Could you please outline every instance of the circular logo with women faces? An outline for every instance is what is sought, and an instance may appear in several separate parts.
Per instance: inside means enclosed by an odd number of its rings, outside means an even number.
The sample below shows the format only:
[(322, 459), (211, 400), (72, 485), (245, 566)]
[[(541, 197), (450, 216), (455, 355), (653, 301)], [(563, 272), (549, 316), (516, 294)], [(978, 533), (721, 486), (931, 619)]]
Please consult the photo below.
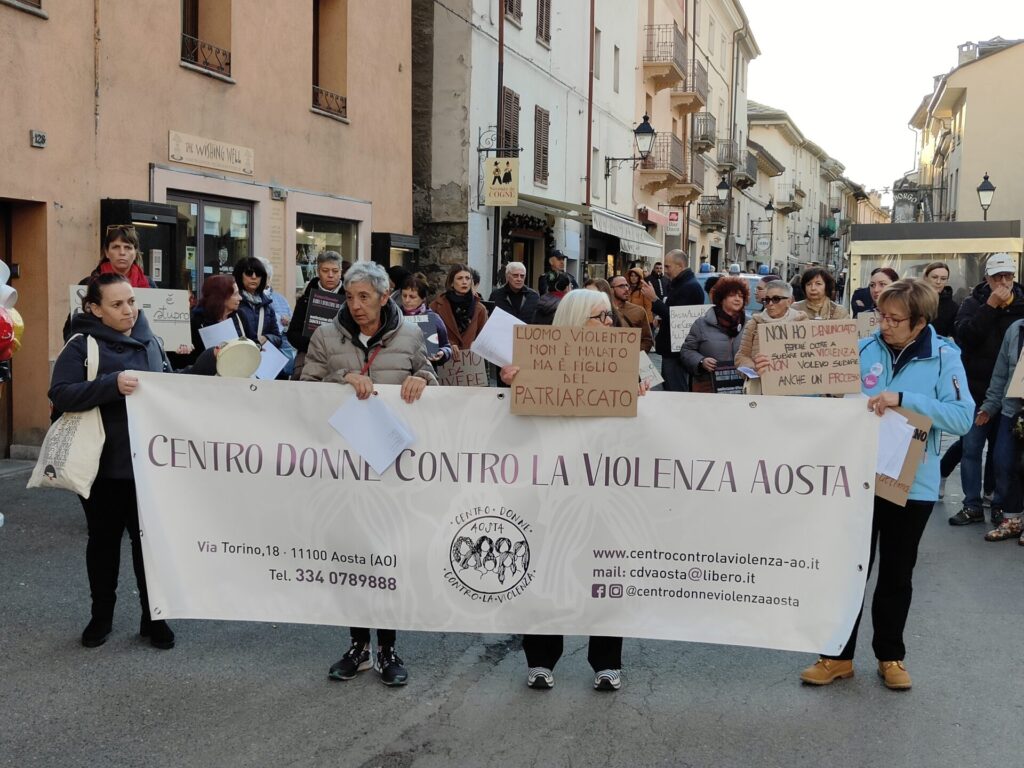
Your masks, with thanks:
[(450, 561), (451, 573), (468, 589), (482, 594), (495, 595), (514, 590), (527, 575), (530, 562), (530, 546), (523, 529), (515, 522), (503, 517), (483, 516), (464, 523), (453, 536), (450, 548)]

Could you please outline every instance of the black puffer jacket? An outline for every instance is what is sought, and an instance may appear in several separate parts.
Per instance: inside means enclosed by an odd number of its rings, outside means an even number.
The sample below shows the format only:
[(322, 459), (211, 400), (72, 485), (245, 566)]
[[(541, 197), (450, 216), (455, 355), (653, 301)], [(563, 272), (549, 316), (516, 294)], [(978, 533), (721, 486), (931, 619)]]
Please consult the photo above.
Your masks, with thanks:
[(996, 309), (987, 304), (992, 289), (982, 281), (962, 303), (956, 316), (954, 337), (962, 352), (962, 357), (971, 393), (976, 403), (983, 403), (1006, 330), (1017, 320), (1024, 319), (1024, 288), (1018, 283), (1013, 283), (1013, 301), (1009, 306)]
[[(133, 479), (133, 473), (125, 397), (118, 391), (117, 376), (125, 370), (168, 372), (172, 369), (157, 339), (153, 334), (141, 310), (130, 337), (107, 326), (92, 313), (80, 313), (71, 318), (70, 334), (83, 334), (72, 339), (59, 355), (55, 363), (48, 395), (54, 407), (53, 419), (65, 412), (84, 411), (99, 406), (106, 436), (99, 465), (98, 477), (112, 479)], [(96, 380), (86, 381), (87, 336), (92, 336), (99, 345), (99, 361)], [(206, 351), (190, 372), (211, 375), (217, 370), (213, 351)]]
[(955, 324), (958, 308), (958, 306), (953, 298), (953, 292), (951, 286), (945, 286), (939, 294), (939, 302), (937, 315), (932, 325), (940, 336), (951, 337), (954, 335)]
[(663, 357), (679, 358), (679, 352), (672, 352), (670, 334), (668, 330), (670, 326), (670, 307), (675, 306), (700, 305), (705, 303), (704, 290), (691, 269), (687, 268), (678, 274), (669, 282), (666, 297), (652, 302), (652, 312), (661, 318), (663, 330), (655, 337), (655, 351)]

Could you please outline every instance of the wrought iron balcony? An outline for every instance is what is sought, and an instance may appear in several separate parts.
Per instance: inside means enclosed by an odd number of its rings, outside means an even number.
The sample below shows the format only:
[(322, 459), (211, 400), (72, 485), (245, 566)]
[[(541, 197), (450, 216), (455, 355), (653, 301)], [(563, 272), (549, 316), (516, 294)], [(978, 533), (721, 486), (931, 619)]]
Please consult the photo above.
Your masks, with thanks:
[(736, 141), (732, 139), (719, 139), (717, 143), (717, 165), (720, 171), (722, 172), (737, 168), (740, 164), (740, 156), (738, 146)]
[(670, 133), (659, 133), (655, 138), (651, 153), (640, 164), (638, 168), (641, 186), (652, 192), (668, 187), (682, 179), (685, 173), (684, 156), (684, 147), (681, 139)]
[(727, 224), (727, 205), (716, 196), (702, 196), (698, 205), (698, 216), (702, 232), (708, 232), (725, 229)]
[(213, 72), (229, 77), (231, 73), (231, 52), (188, 35), (182, 34), (181, 39), (181, 60)]
[(756, 184), (758, 168), (757, 167), (757, 157), (751, 152), (745, 150), (740, 153), (740, 162), (733, 175), (733, 180), (736, 187), (740, 189), (746, 189)]
[(693, 115), (692, 126), (692, 135), (691, 146), (695, 152), (704, 152), (715, 147), (717, 131), (716, 128), (716, 119), (714, 115), (708, 112), (699, 112)]
[(672, 87), (670, 92), (671, 106), (679, 110), (684, 114), (696, 112), (706, 106), (707, 98), (708, 79), (706, 70), (703, 65), (697, 62), (684, 81)]
[(347, 118), (347, 98), (343, 96), (314, 85), (312, 88), (312, 104), (313, 108), (323, 111), (342, 118)]
[(702, 155), (695, 153), (691, 150), (686, 150), (684, 166), (685, 172), (683, 178), (668, 188), (669, 197), (668, 201), (671, 205), (680, 206), (696, 201), (704, 190), (705, 162)]
[(782, 214), (787, 214), (802, 210), (805, 194), (798, 184), (792, 183), (782, 183), (777, 186), (774, 204), (775, 210)]
[(686, 80), (686, 56), (685, 39), (675, 23), (670, 24), (654, 25), (645, 26), (646, 43), (643, 56), (643, 67), (644, 77), (654, 85), (656, 91), (673, 86)]

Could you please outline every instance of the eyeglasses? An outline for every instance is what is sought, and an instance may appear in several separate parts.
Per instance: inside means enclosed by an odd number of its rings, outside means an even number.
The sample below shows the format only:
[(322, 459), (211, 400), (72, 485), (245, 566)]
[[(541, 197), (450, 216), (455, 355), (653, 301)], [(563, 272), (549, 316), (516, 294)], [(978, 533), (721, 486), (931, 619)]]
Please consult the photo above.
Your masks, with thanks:
[(244, 276), (251, 277), (264, 277), (261, 273), (256, 270), (252, 269), (248, 269), (243, 271)]
[(767, 296), (763, 299), (765, 304), (777, 304), (788, 299), (790, 297), (775, 295), (777, 296)]
[(895, 327), (897, 327), (901, 324), (910, 320), (910, 317), (899, 318), (885, 314), (879, 314), (879, 319), (881, 323)]
[(122, 233), (127, 235), (136, 236), (136, 230), (134, 226), (130, 225), (116, 224), (106, 226), (105, 235), (108, 236), (113, 232)]
[(1014, 276), (1012, 272), (1007, 272), (1003, 273), (999, 273), (994, 275), (989, 275), (988, 278), (990, 280), (1002, 282), (1013, 282)]
[(609, 310), (603, 310), (597, 314), (589, 317), (589, 319), (598, 320), (602, 321), (608, 320), (613, 318), (613, 313)]

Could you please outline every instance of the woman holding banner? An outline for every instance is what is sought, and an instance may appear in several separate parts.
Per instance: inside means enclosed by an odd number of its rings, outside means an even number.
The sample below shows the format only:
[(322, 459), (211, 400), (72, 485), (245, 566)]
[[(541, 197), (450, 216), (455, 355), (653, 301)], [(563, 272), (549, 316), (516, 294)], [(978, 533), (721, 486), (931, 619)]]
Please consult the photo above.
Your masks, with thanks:
[(693, 323), (681, 350), (683, 365), (692, 378), (691, 388), (695, 391), (715, 392), (714, 379), (716, 370), (721, 367), (732, 366), (740, 347), (740, 336), (746, 322), (745, 306), (749, 300), (749, 286), (744, 278), (726, 276), (719, 279), (711, 290), (712, 307)]
[[(873, 649), (878, 661), (878, 673), (888, 689), (908, 690), (912, 683), (905, 665), (904, 629), (911, 602), (913, 569), (916, 563), (919, 542), (939, 493), (939, 451), (941, 431), (961, 436), (970, 429), (975, 413), (958, 347), (938, 336), (930, 324), (938, 308), (938, 294), (923, 281), (901, 280), (891, 284), (878, 295), (879, 329), (859, 343), (862, 386), (869, 410), (881, 417), (887, 409), (898, 406), (931, 419), (923, 461), (917, 468), (905, 507), (875, 496), (868, 573), (878, 552), (879, 570), (872, 603)], [(854, 675), (853, 661), (860, 620), (859, 615), (845, 647), (837, 657), (824, 656), (800, 674), (803, 683), (823, 686)]]
[[(344, 280), (345, 300), (334, 320), (317, 328), (311, 336), (301, 377), (302, 381), (333, 382), (352, 386), (358, 398), (364, 400), (372, 396), (375, 383), (401, 385), (401, 398), (408, 403), (416, 402), (427, 385), (437, 383), (430, 361), (426, 358), (424, 338), (419, 329), (404, 321), (401, 310), (390, 297), (388, 275), (380, 265), (372, 262), (358, 262), (347, 271)], [(382, 683), (390, 686), (405, 685), (408, 675), (403, 660), (395, 653), (396, 633), (394, 629), (377, 629), (378, 648), (375, 663), (371, 661), (369, 628), (351, 627), (351, 646), (329, 670), (329, 677), (334, 680), (349, 680), (372, 666), (378, 671)]]
[(447, 275), (444, 294), (438, 297), (429, 307), (443, 319), (451, 345), (454, 350), (469, 349), (486, 322), (488, 315), (483, 305), (473, 293), (473, 274), (466, 265), (456, 264), (451, 267)]
[[(128, 371), (170, 372), (171, 368), (158, 339), (152, 333), (144, 315), (137, 308), (131, 282), (122, 274), (104, 273), (90, 279), (83, 301), (83, 312), (71, 317), (71, 337), (55, 362), (49, 393), (55, 419), (64, 412), (80, 412), (99, 407), (105, 434), (98, 470), (88, 498), (80, 497), (87, 521), (86, 563), (91, 595), (91, 619), (81, 636), (81, 645), (91, 648), (103, 645), (111, 634), (123, 534), (128, 531), (142, 611), (139, 633), (158, 649), (172, 649), (176, 637), (165, 621), (151, 619), (142, 555), (137, 504), (125, 401), (138, 387), (138, 379)], [(200, 357), (192, 373), (215, 374), (215, 353), (211, 351)], [(91, 381), (87, 375), (87, 361), (94, 360), (95, 376)]]
[[(611, 327), (613, 314), (608, 296), (598, 290), (572, 290), (559, 302), (552, 326), (594, 328)], [(527, 679), (528, 686), (535, 689), (551, 689), (554, 685), (553, 670), (563, 652), (563, 635), (524, 635), (522, 643), (529, 669)], [(588, 661), (595, 673), (593, 685), (596, 690), (613, 691), (621, 687), (621, 661), (622, 637), (591, 636), (589, 640)], [(502, 367), (500, 374), (503, 382), (511, 386), (520, 369), (515, 365)], [(647, 392), (646, 382), (640, 382), (638, 394), (643, 395)]]

